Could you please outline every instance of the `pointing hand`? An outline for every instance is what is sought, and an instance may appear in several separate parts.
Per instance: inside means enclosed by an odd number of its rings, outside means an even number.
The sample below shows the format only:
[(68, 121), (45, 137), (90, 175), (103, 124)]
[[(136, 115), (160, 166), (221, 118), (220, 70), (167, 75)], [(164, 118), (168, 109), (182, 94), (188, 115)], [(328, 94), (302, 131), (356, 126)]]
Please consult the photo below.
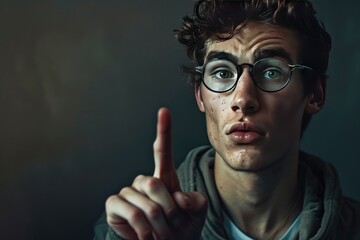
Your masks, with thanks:
[(198, 192), (182, 192), (180, 186), (173, 160), (173, 156), (171, 138), (171, 119), (169, 110), (165, 108), (161, 108), (158, 113), (157, 134), (154, 144), (154, 152), (155, 168), (153, 176), (146, 176), (140, 175), (136, 177), (132, 185), (128, 187), (124, 187), (119, 194), (111, 196), (107, 199), (106, 204), (107, 221), (110, 227), (121, 237), (125, 239), (199, 239), (206, 215), (207, 209), (207, 200), (205, 196)]

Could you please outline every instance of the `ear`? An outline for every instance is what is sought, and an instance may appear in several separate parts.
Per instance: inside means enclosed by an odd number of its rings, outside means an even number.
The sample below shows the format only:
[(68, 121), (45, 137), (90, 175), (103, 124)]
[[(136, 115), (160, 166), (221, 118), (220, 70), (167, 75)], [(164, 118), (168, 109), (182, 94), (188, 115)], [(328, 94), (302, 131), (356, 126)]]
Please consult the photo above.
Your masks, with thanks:
[(205, 109), (202, 97), (201, 91), (201, 87), (197, 87), (199, 88), (196, 88), (194, 92), (195, 94), (196, 101), (199, 109), (201, 112), (205, 112)]
[(309, 94), (308, 99), (308, 100), (305, 111), (310, 114), (313, 114), (319, 112), (322, 108), (324, 104), (325, 100), (325, 91), (326, 89), (325, 82), (320, 79), (317, 79), (316, 82), (317, 82), (312, 93)]

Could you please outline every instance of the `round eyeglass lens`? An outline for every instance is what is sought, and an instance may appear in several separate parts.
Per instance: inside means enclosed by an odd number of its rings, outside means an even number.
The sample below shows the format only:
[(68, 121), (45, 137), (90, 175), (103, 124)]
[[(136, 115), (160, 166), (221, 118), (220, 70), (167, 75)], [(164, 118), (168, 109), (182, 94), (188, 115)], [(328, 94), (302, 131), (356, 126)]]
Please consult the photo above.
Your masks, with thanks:
[(261, 89), (265, 91), (269, 91), (270, 92), (279, 90), (286, 86), (290, 78), (291, 71), (287, 64), (280, 60), (276, 59), (263, 59), (256, 62), (252, 70), (252, 74), (256, 85)]
[(207, 63), (204, 70), (203, 76), (203, 80), (206, 87), (213, 91), (218, 92), (225, 92), (231, 89), (235, 84), (238, 78), (238, 74), (236, 65), (229, 61), (225, 60), (215, 60)]

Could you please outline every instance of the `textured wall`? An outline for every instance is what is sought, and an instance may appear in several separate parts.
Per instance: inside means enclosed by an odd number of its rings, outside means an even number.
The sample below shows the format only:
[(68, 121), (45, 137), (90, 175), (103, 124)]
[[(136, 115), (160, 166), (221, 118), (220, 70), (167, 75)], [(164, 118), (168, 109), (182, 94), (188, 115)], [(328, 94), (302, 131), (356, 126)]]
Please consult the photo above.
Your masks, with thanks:
[[(181, 17), (191, 9), (192, 1), (139, 0), (101, 1), (69, 1), (51, 0), (26, 2), (0, 1), (0, 204), (0, 239), (91, 239), (93, 225), (103, 209), (105, 198), (130, 182), (138, 173), (151, 174), (153, 166), (152, 153), (152, 143), (155, 137), (156, 112), (159, 107), (168, 106), (173, 112), (174, 142), (176, 162), (180, 162), (192, 147), (207, 143), (203, 116), (197, 110), (192, 93), (181, 74), (180, 65), (187, 62), (184, 50), (173, 37), (172, 30), (180, 25)], [(360, 85), (360, 49), (357, 45), (360, 39), (358, 28), (360, 3), (356, 1), (343, 1), (342, 5), (318, 0), (313, 1), (333, 38), (326, 107), (314, 119), (304, 138), (303, 147), (333, 163), (339, 171), (345, 193), (360, 200), (360, 192), (355, 183), (360, 182), (359, 174), (355, 171), (360, 167), (357, 155), (360, 115), (358, 90)]]

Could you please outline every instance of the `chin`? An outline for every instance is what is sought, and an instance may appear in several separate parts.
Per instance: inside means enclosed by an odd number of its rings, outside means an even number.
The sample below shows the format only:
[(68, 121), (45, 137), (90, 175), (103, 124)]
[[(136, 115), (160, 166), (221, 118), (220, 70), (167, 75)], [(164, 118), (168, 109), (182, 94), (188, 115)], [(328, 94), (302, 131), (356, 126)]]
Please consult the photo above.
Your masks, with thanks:
[(265, 157), (264, 156), (260, 151), (252, 150), (242, 150), (234, 153), (229, 156), (224, 156), (226, 157), (222, 160), (232, 169), (236, 171), (255, 172), (263, 171), (271, 167), (273, 164), (268, 157), (269, 156)]

